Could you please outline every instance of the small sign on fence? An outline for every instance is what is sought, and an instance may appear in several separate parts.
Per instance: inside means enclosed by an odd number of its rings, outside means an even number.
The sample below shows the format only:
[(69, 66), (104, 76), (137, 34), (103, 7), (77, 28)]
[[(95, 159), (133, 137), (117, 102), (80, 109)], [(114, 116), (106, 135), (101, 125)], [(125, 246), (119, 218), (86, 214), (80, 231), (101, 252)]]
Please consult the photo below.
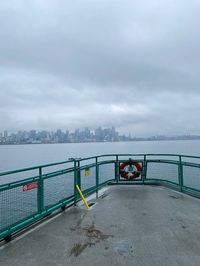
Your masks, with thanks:
[(86, 168), (85, 171), (85, 176), (89, 176), (90, 174), (90, 168)]
[(34, 182), (24, 185), (23, 184), (23, 189), (24, 193), (26, 191), (32, 190), (36, 188), (38, 188), (38, 182)]

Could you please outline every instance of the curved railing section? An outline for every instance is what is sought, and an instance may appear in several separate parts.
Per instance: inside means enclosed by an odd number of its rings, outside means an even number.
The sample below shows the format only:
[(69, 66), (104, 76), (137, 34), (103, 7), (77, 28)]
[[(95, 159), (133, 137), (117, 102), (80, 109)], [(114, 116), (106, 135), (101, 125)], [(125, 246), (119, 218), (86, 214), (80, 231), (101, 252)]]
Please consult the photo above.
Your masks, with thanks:
[[(11, 235), (43, 218), (49, 214), (61, 208), (63, 210), (68, 206), (72, 204), (76, 204), (80, 199), (75, 186), (79, 185), (84, 195), (96, 192), (98, 194), (99, 189), (108, 184), (116, 185), (120, 184), (129, 185), (166, 185), (195, 196), (200, 197), (200, 157), (196, 156), (173, 154), (105, 154), (84, 158), (71, 158), (65, 161), (10, 171), (0, 173), (0, 240), (4, 239), (9, 242)], [(131, 168), (139, 166), (139, 172), (135, 175), (131, 173), (124, 172), (125, 167)]]

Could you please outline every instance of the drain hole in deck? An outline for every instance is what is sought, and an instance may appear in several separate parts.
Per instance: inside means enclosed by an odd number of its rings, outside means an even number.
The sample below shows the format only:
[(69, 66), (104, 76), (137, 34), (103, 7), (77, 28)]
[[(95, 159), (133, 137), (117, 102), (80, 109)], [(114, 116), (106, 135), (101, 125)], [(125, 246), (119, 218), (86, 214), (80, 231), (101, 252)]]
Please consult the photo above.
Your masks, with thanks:
[(90, 207), (91, 207), (96, 204), (93, 202), (92, 202), (87, 205)]

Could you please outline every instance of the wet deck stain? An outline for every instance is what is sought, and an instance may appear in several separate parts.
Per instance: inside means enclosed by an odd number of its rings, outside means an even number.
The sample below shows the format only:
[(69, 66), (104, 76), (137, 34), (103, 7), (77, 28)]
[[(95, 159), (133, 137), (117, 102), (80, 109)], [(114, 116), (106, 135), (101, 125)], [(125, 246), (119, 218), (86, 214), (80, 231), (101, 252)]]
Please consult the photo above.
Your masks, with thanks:
[(75, 243), (70, 252), (70, 256), (73, 255), (76, 257), (80, 255), (87, 246), (87, 244)]
[(101, 232), (100, 230), (96, 229), (94, 224), (93, 224), (87, 228), (83, 228), (83, 229), (86, 233), (87, 239), (88, 237), (88, 241), (87, 243), (89, 247), (90, 245), (90, 247), (101, 241), (103, 241), (109, 238), (109, 237), (113, 237), (113, 235), (108, 235)]
[[(75, 257), (79, 256), (87, 247), (91, 248), (90, 247), (94, 246), (101, 241), (104, 241), (110, 237), (113, 237), (113, 235), (108, 235), (103, 233), (103, 232), (96, 228), (94, 222), (90, 226), (82, 228), (81, 229), (81, 224), (85, 216), (83, 216), (78, 222), (76, 226), (74, 228), (70, 228), (74, 231), (75, 231), (78, 229), (83, 231), (87, 238), (83, 243), (75, 243), (73, 247), (71, 248), (70, 252), (70, 256), (74, 255), (74, 257)], [(108, 249), (108, 248), (109, 247), (105, 248)]]

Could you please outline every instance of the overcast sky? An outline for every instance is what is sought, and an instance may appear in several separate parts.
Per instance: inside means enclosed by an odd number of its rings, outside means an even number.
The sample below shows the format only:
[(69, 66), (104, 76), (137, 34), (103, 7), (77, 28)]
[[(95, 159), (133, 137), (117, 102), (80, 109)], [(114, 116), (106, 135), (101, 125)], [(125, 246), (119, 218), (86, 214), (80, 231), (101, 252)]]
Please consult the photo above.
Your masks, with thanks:
[(61, 0), (2, 0), (0, 4), (0, 131), (6, 129), (10, 131), (36, 129), (54, 130), (58, 128), (69, 129), (82, 128), (86, 126), (90, 128), (114, 126), (122, 133), (130, 133), (137, 136), (145, 136), (157, 134), (200, 134), (200, 0), (120, 0), (75, 0), (71, 1)]

